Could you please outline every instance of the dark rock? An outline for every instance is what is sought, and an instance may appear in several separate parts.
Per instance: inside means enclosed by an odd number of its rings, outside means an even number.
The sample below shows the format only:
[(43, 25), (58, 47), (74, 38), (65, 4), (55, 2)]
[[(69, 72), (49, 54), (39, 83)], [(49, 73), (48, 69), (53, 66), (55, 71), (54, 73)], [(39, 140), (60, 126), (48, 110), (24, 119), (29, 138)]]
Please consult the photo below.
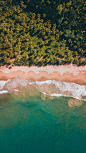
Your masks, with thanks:
[(7, 68), (11, 69), (13, 67), (11, 65)]

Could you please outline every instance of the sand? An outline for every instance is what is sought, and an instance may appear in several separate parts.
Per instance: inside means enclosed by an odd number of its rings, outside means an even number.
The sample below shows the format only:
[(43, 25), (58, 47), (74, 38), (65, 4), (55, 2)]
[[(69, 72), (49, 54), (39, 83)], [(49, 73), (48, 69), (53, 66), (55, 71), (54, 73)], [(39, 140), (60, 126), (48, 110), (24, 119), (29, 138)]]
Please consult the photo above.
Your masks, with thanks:
[(85, 66), (81, 66), (77, 67), (77, 65), (73, 65), (72, 64), (68, 65), (61, 65), (57, 66), (49, 65), (41, 67), (33, 66), (29, 67), (25, 66), (15, 66), (10, 69), (5, 66), (1, 66), (0, 69), (0, 80), (8, 80), (10, 78), (14, 78), (12, 77), (19, 76), (21, 78), (29, 79), (31, 78), (37, 81), (54, 80), (68, 82), (72, 82), (82, 85), (86, 85), (86, 64)]

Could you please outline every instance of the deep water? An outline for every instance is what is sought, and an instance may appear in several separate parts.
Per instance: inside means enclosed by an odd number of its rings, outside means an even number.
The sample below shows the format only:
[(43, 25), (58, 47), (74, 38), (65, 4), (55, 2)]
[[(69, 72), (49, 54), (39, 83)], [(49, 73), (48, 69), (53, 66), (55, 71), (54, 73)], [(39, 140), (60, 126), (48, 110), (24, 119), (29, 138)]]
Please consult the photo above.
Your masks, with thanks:
[(26, 96), (22, 98), (22, 96), (16, 96), (12, 94), (7, 93), (7, 94), (0, 95), (0, 102), (1, 106), (0, 111), (0, 153), (86, 153), (86, 102), (85, 102), (80, 106), (69, 107), (68, 105), (68, 101), (71, 97), (60, 97), (51, 99), (48, 97), (45, 98), (45, 100), (42, 100), (40, 96)]

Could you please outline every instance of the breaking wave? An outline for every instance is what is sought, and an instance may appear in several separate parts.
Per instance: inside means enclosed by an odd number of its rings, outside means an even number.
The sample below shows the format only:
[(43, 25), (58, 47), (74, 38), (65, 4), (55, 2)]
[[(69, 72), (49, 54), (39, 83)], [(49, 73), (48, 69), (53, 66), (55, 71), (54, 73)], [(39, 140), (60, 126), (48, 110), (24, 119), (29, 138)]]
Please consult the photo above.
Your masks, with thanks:
[(36, 81), (33, 79), (32, 78), (28, 80), (24, 79), (22, 79), (16, 76), (15, 78), (9, 79), (6, 81), (0, 81), (0, 94), (4, 94), (10, 92), (8, 93), (13, 93), (26, 92), (27, 90), (28, 94), (34, 93), (33, 92), (34, 89), (34, 92), (38, 92), (36, 91), (43, 93), (45, 95), (53, 96), (57, 97), (62, 96), (66, 96), (75, 98), (81, 100), (81, 99), (86, 100), (86, 85), (81, 85), (74, 83), (69, 83), (58, 81), (52, 80), (40, 81)]

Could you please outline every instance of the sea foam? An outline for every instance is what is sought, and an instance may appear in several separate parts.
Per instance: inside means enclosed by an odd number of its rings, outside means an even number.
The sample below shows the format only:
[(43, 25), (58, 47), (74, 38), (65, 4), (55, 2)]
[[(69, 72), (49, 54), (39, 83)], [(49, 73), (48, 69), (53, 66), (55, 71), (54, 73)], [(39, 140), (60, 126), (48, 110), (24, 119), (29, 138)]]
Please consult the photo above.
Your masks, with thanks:
[[(28, 90), (27, 86), (29, 86), (29, 89), (32, 85), (33, 86), (40, 92), (41, 92), (46, 95), (59, 97), (60, 96), (65, 96), (69, 97), (68, 96), (81, 100), (83, 95), (84, 97), (85, 95), (86, 97), (86, 91), (86, 85), (81, 85), (74, 83), (70, 83), (59, 81), (54, 80), (38, 81), (34, 81), (33, 79), (31, 83), (29, 80), (18, 78), (20, 77), (16, 77), (12, 79), (8, 79), (7, 81), (0, 81), (0, 94), (4, 94), (6, 93), (14, 90), (17, 91), (21, 90), (21, 88), (25, 87), (23, 88), (27, 88), (25, 89)], [(32, 90), (31, 92), (33, 92)], [(86, 99), (85, 97), (85, 101)]]
[[(51, 96), (63, 96), (61, 95), (65, 96), (69, 96), (77, 99), (82, 99), (82, 96), (86, 96), (86, 85), (81, 85), (74, 83), (69, 83), (60, 81), (52, 80), (46, 80), (48, 81), (43, 81), (39, 82), (41, 81), (36, 81), (36, 83), (39, 87), (43, 89), (43, 86), (46, 84), (47, 85), (44, 89), (47, 87), (49, 88), (49, 85), (55, 85), (54, 89), (55, 93), (52, 93), (51, 92)], [(53, 92), (53, 90), (51, 91)], [(59, 90), (59, 94), (58, 92)]]
[(0, 91), (0, 94), (4, 94), (9, 92), (5, 90), (1, 90), (3, 91)]
[(0, 81), (0, 90), (3, 89), (4, 86), (7, 81)]

